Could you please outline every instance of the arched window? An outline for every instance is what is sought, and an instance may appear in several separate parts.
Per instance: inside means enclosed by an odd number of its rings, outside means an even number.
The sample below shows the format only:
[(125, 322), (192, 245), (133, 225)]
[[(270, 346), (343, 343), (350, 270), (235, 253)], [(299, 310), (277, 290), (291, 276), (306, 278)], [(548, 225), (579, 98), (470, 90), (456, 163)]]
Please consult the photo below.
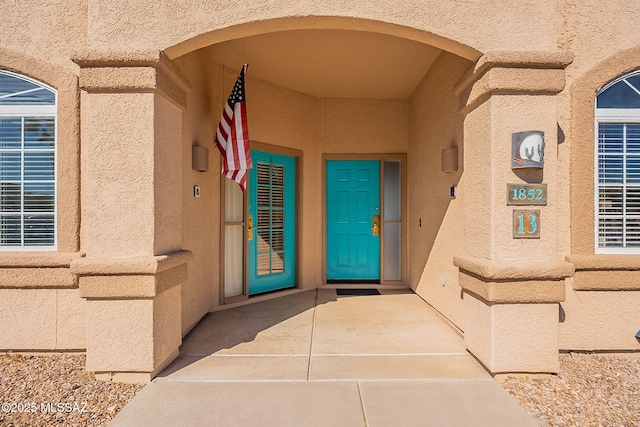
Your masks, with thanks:
[(57, 94), (54, 89), (24, 76), (0, 70), (0, 250), (52, 250), (56, 248), (56, 134)]
[(640, 70), (619, 78), (603, 87), (597, 94), (595, 115), (596, 123), (596, 211), (596, 253), (640, 253)]

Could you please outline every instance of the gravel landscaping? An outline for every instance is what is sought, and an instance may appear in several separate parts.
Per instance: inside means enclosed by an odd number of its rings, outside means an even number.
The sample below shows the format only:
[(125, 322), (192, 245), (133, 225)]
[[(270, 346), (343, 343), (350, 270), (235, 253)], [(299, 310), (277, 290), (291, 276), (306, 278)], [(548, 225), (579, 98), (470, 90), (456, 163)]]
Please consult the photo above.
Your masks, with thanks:
[(97, 381), (92, 373), (84, 370), (85, 362), (85, 354), (58, 354), (31, 356), (26, 355), (0, 354), (0, 426), (7, 427), (27, 426), (31, 427), (60, 426), (104, 426), (118, 413), (143, 386), (134, 384), (125, 384)]
[[(500, 377), (501, 385), (543, 426), (587, 426), (592, 427), (621, 426), (640, 427), (640, 354), (628, 355), (606, 355), (573, 353), (560, 355), (560, 373), (556, 375), (535, 376), (511, 375)], [(9, 427), (26, 426), (105, 426), (143, 386), (96, 381), (91, 372), (84, 371), (85, 356), (81, 354), (45, 355), (36, 356), (5, 354), (0, 354), (0, 425)]]
[(514, 396), (519, 403), (543, 426), (587, 426), (591, 427), (622, 426), (640, 427), (640, 354), (614, 355), (572, 353), (560, 355), (560, 371), (558, 375), (536, 376), (522, 376), (510, 375), (499, 379), (503, 387)]

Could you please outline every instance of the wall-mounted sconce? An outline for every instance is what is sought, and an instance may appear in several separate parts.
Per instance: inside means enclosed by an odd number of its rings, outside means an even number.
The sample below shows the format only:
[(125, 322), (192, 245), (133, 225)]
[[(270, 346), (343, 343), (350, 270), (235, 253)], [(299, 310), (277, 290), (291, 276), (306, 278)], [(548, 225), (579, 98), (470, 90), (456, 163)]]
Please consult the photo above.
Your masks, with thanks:
[(544, 137), (544, 132), (539, 130), (512, 133), (512, 169), (533, 168), (542, 169), (544, 165), (544, 150), (545, 146)]
[(192, 146), (192, 169), (198, 171), (204, 172), (208, 171), (209, 167), (209, 152), (208, 148), (199, 146)]
[(458, 147), (451, 147), (441, 150), (441, 171), (446, 173), (451, 172), (458, 172)]

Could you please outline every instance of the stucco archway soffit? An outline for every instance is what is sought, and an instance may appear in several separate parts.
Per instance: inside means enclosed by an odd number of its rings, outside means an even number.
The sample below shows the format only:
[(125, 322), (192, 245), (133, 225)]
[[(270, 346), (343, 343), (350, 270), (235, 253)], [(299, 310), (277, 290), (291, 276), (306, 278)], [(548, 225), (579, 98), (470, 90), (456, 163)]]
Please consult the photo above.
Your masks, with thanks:
[(163, 49), (169, 59), (173, 59), (202, 48), (228, 41), (263, 34), (294, 30), (346, 30), (375, 33), (397, 37), (417, 42), (452, 53), (474, 62), (482, 56), (482, 52), (472, 47), (429, 31), (397, 24), (375, 20), (349, 17), (329, 16), (296, 16), (247, 22), (223, 28), (213, 29)]
[(206, 52), (209, 58), (234, 70), (238, 69), (245, 63), (251, 64), (250, 72), (252, 76), (298, 92), (320, 97), (391, 99), (408, 99), (441, 52), (449, 52), (474, 62), (481, 56), (480, 52), (461, 43), (425, 30), (380, 21), (355, 18), (324, 16), (278, 18), (236, 25), (204, 33), (166, 49), (165, 53), (172, 59), (195, 51)]
[(461, 112), (467, 113), (486, 101), (493, 94), (556, 94), (565, 89), (565, 68), (573, 62), (574, 56), (572, 52), (563, 50), (556, 51), (504, 51), (488, 52), (479, 59), (474, 67), (455, 85), (454, 90), (459, 97)]
[(442, 50), (429, 45), (406, 39), (378, 33), (348, 30), (312, 30), (283, 31), (247, 37), (212, 45), (202, 50), (208, 53), (208, 57), (232, 69), (239, 69), (243, 63), (251, 63), (250, 75), (299, 92), (318, 97), (336, 97), (390, 99), (408, 99), (427, 73)]

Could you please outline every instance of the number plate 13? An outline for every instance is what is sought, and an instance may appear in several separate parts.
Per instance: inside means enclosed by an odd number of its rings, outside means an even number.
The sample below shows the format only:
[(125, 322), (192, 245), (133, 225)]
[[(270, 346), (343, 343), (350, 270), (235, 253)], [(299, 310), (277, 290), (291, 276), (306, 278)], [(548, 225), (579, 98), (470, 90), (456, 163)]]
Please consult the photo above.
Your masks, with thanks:
[(507, 205), (547, 205), (547, 184), (507, 184)]
[(517, 239), (527, 238), (540, 239), (540, 210), (513, 210), (513, 238)]

